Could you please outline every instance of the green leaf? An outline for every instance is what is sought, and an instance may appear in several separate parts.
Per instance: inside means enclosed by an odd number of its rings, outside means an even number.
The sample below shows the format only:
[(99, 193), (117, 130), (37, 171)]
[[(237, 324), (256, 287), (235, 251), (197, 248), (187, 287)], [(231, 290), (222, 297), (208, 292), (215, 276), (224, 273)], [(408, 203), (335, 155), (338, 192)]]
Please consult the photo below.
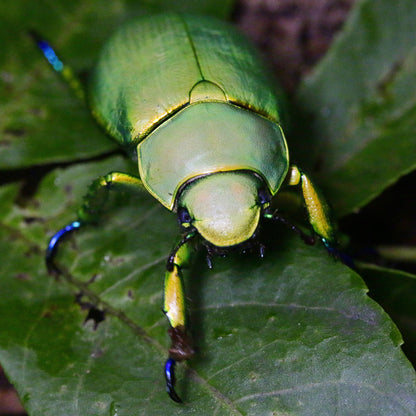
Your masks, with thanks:
[(332, 203), (338, 216), (354, 212), (371, 200), (400, 177), (414, 169), (416, 165), (416, 38), (414, 34), (414, 22), (416, 18), (416, 9), (413, 0), (398, 0), (393, 4), (387, 0), (362, 0), (357, 2), (343, 31), (333, 44), (330, 51), (299, 90), (297, 100), (299, 107), (313, 119), (312, 130), (308, 133), (302, 132), (302, 154), (309, 165), (319, 169), (321, 184)]
[(414, 323), (416, 319), (416, 275), (397, 270), (365, 263), (359, 265), (359, 270), (370, 290), (369, 294), (375, 300), (380, 303), (398, 326), (400, 331), (403, 335), (405, 341), (404, 346), (404, 351), (409, 358), (416, 358), (416, 333), (414, 327)]
[[(237, 256), (215, 260), (213, 272), (208, 269), (202, 257), (185, 275), (192, 330), (198, 351), (194, 359), (178, 368), (178, 390), (187, 403), (183, 407), (175, 404), (166, 396), (162, 371), (168, 348), (167, 323), (161, 310), (163, 278), (166, 256), (177, 237), (175, 217), (147, 195), (115, 194), (98, 226), (86, 227), (63, 243), (57, 260), (68, 268), (68, 274), (57, 282), (47, 275), (43, 261), (43, 250), (48, 236), (71, 219), (87, 183), (101, 172), (130, 169), (117, 157), (98, 163), (90, 163), (52, 172), (42, 183), (33, 204), (23, 208), (9, 202), (17, 192), (16, 185), (1, 188), (1, 250), (3, 257), (0, 284), (0, 360), (31, 416), (65, 414), (71, 415), (208, 414), (295, 414), (412, 415), (416, 404), (415, 374), (400, 349), (401, 337), (394, 325), (380, 307), (367, 297), (365, 285), (356, 274), (327, 255), (323, 247), (307, 247), (298, 237), (278, 228), (273, 231), (280, 239), (268, 241), (268, 250), (263, 261), (255, 255)], [(83, 302), (90, 302), (107, 313), (95, 331), (92, 321), (84, 322), (87, 312), (76, 303), (74, 294), (81, 292)]]

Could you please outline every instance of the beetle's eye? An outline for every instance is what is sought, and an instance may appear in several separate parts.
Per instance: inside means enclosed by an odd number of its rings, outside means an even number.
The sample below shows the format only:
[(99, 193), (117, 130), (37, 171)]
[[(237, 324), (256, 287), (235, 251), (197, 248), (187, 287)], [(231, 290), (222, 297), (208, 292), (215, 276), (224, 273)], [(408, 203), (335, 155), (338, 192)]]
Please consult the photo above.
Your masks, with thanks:
[(259, 189), (258, 192), (258, 200), (259, 204), (263, 206), (264, 205), (269, 203), (271, 199), (270, 193), (267, 190), (263, 189)]
[(179, 223), (183, 226), (189, 226), (192, 220), (192, 219), (188, 211), (185, 207), (182, 207), (178, 209), (178, 217)]

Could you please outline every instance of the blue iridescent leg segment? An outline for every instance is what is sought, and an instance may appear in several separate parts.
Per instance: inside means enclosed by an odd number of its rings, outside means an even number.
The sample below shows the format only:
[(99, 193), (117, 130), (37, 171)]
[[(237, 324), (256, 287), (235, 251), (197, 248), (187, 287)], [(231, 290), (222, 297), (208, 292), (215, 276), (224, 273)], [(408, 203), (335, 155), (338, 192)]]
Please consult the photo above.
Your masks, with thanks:
[(72, 222), (57, 232), (50, 240), (46, 252), (46, 265), (50, 273), (59, 274), (59, 269), (53, 262), (58, 246), (63, 237), (84, 225), (94, 223), (103, 210), (110, 188), (124, 190), (134, 190), (143, 188), (142, 182), (138, 178), (119, 172), (113, 172), (99, 178), (92, 183), (81, 207), (78, 211), (78, 220)]
[(339, 260), (347, 266), (351, 268), (351, 269), (355, 269), (355, 266), (353, 258), (347, 254), (341, 251), (336, 247), (330, 244), (326, 239), (322, 239), (324, 245), (328, 253), (335, 258)]
[(73, 70), (61, 60), (51, 45), (38, 34), (34, 31), (31, 31), (30, 34), (33, 39), (44, 56), (53, 69), (55, 71), (60, 74), (65, 83), (69, 86), (78, 98), (85, 103), (85, 94), (84, 87), (82, 83)]
[(59, 72), (63, 70), (64, 66), (62, 62), (58, 57), (53, 49), (48, 42), (40, 38), (36, 33), (32, 32), (32, 35), (36, 42), (38, 46), (41, 50), (43, 54), (55, 71)]
[(67, 236), (70, 233), (80, 228), (82, 224), (79, 220), (74, 221), (63, 228), (53, 235), (53, 236), (50, 240), (47, 248), (45, 257), (46, 263), (47, 268), (49, 273), (54, 274), (59, 274), (60, 272), (59, 268), (54, 264), (54, 258), (59, 244), (63, 237)]
[(167, 392), (172, 400), (178, 403), (182, 403), (181, 399), (177, 394), (174, 388), (175, 384), (175, 369), (176, 361), (172, 358), (168, 358), (165, 364), (165, 370), (166, 386)]

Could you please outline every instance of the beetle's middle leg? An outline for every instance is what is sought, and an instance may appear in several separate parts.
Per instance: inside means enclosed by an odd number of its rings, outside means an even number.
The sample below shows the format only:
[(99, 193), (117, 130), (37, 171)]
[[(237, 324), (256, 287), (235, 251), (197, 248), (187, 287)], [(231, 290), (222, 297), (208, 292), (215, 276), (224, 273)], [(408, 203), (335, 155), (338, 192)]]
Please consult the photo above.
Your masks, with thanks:
[(130, 189), (134, 190), (139, 189), (144, 189), (143, 185), (140, 179), (124, 173), (116, 172), (112, 172), (95, 180), (91, 185), (88, 192), (84, 198), (83, 204), (79, 210), (77, 220), (72, 222), (53, 235), (48, 244), (45, 258), (48, 271), (53, 274), (59, 274), (60, 270), (54, 263), (54, 259), (59, 245), (63, 238), (86, 224), (94, 222), (102, 212), (108, 197), (108, 193), (110, 189), (123, 190)]
[(164, 306), (163, 308), (171, 326), (168, 332), (172, 342), (169, 352), (169, 357), (166, 362), (165, 367), (166, 386), (169, 396), (175, 401), (180, 403), (182, 401), (175, 391), (175, 365), (177, 361), (183, 361), (192, 357), (194, 353), (191, 339), (187, 332), (186, 317), (185, 294), (182, 279), (182, 268), (188, 264), (191, 253), (191, 248), (189, 242), (194, 236), (195, 232), (191, 231), (182, 239), (172, 252), (169, 257), (167, 264), (167, 269), (165, 278), (164, 301)]

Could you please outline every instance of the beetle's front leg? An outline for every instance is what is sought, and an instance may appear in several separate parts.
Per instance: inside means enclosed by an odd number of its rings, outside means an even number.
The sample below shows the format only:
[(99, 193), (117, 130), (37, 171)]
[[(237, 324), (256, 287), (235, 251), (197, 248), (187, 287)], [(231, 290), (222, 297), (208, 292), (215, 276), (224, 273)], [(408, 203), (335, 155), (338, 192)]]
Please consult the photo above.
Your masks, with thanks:
[(83, 204), (78, 212), (78, 219), (72, 222), (53, 235), (48, 244), (45, 257), (47, 269), (52, 274), (60, 274), (59, 268), (55, 265), (54, 260), (58, 247), (63, 238), (86, 224), (94, 222), (104, 209), (105, 202), (108, 198), (108, 193), (110, 189), (144, 189), (141, 180), (130, 175), (118, 172), (112, 172), (94, 181), (89, 188), (88, 192), (84, 198)]
[(181, 270), (188, 263), (191, 252), (191, 248), (188, 241), (196, 234), (192, 232), (185, 236), (183, 240), (175, 247), (168, 259), (165, 279), (164, 302), (164, 311), (169, 321), (171, 327), (168, 331), (171, 341), (171, 346), (169, 350), (169, 357), (166, 362), (165, 367), (166, 386), (169, 396), (175, 401), (181, 403), (182, 401), (175, 391), (175, 366), (176, 362), (186, 360), (192, 357), (194, 353), (191, 339), (187, 331), (185, 297)]
[(318, 190), (308, 176), (299, 170), (296, 165), (290, 167), (288, 175), (288, 186), (301, 185), (302, 192), (309, 218), (309, 221), (314, 231), (320, 238), (330, 252), (336, 243), (335, 232), (335, 227), (331, 219), (329, 207), (325, 200), (320, 194)]

